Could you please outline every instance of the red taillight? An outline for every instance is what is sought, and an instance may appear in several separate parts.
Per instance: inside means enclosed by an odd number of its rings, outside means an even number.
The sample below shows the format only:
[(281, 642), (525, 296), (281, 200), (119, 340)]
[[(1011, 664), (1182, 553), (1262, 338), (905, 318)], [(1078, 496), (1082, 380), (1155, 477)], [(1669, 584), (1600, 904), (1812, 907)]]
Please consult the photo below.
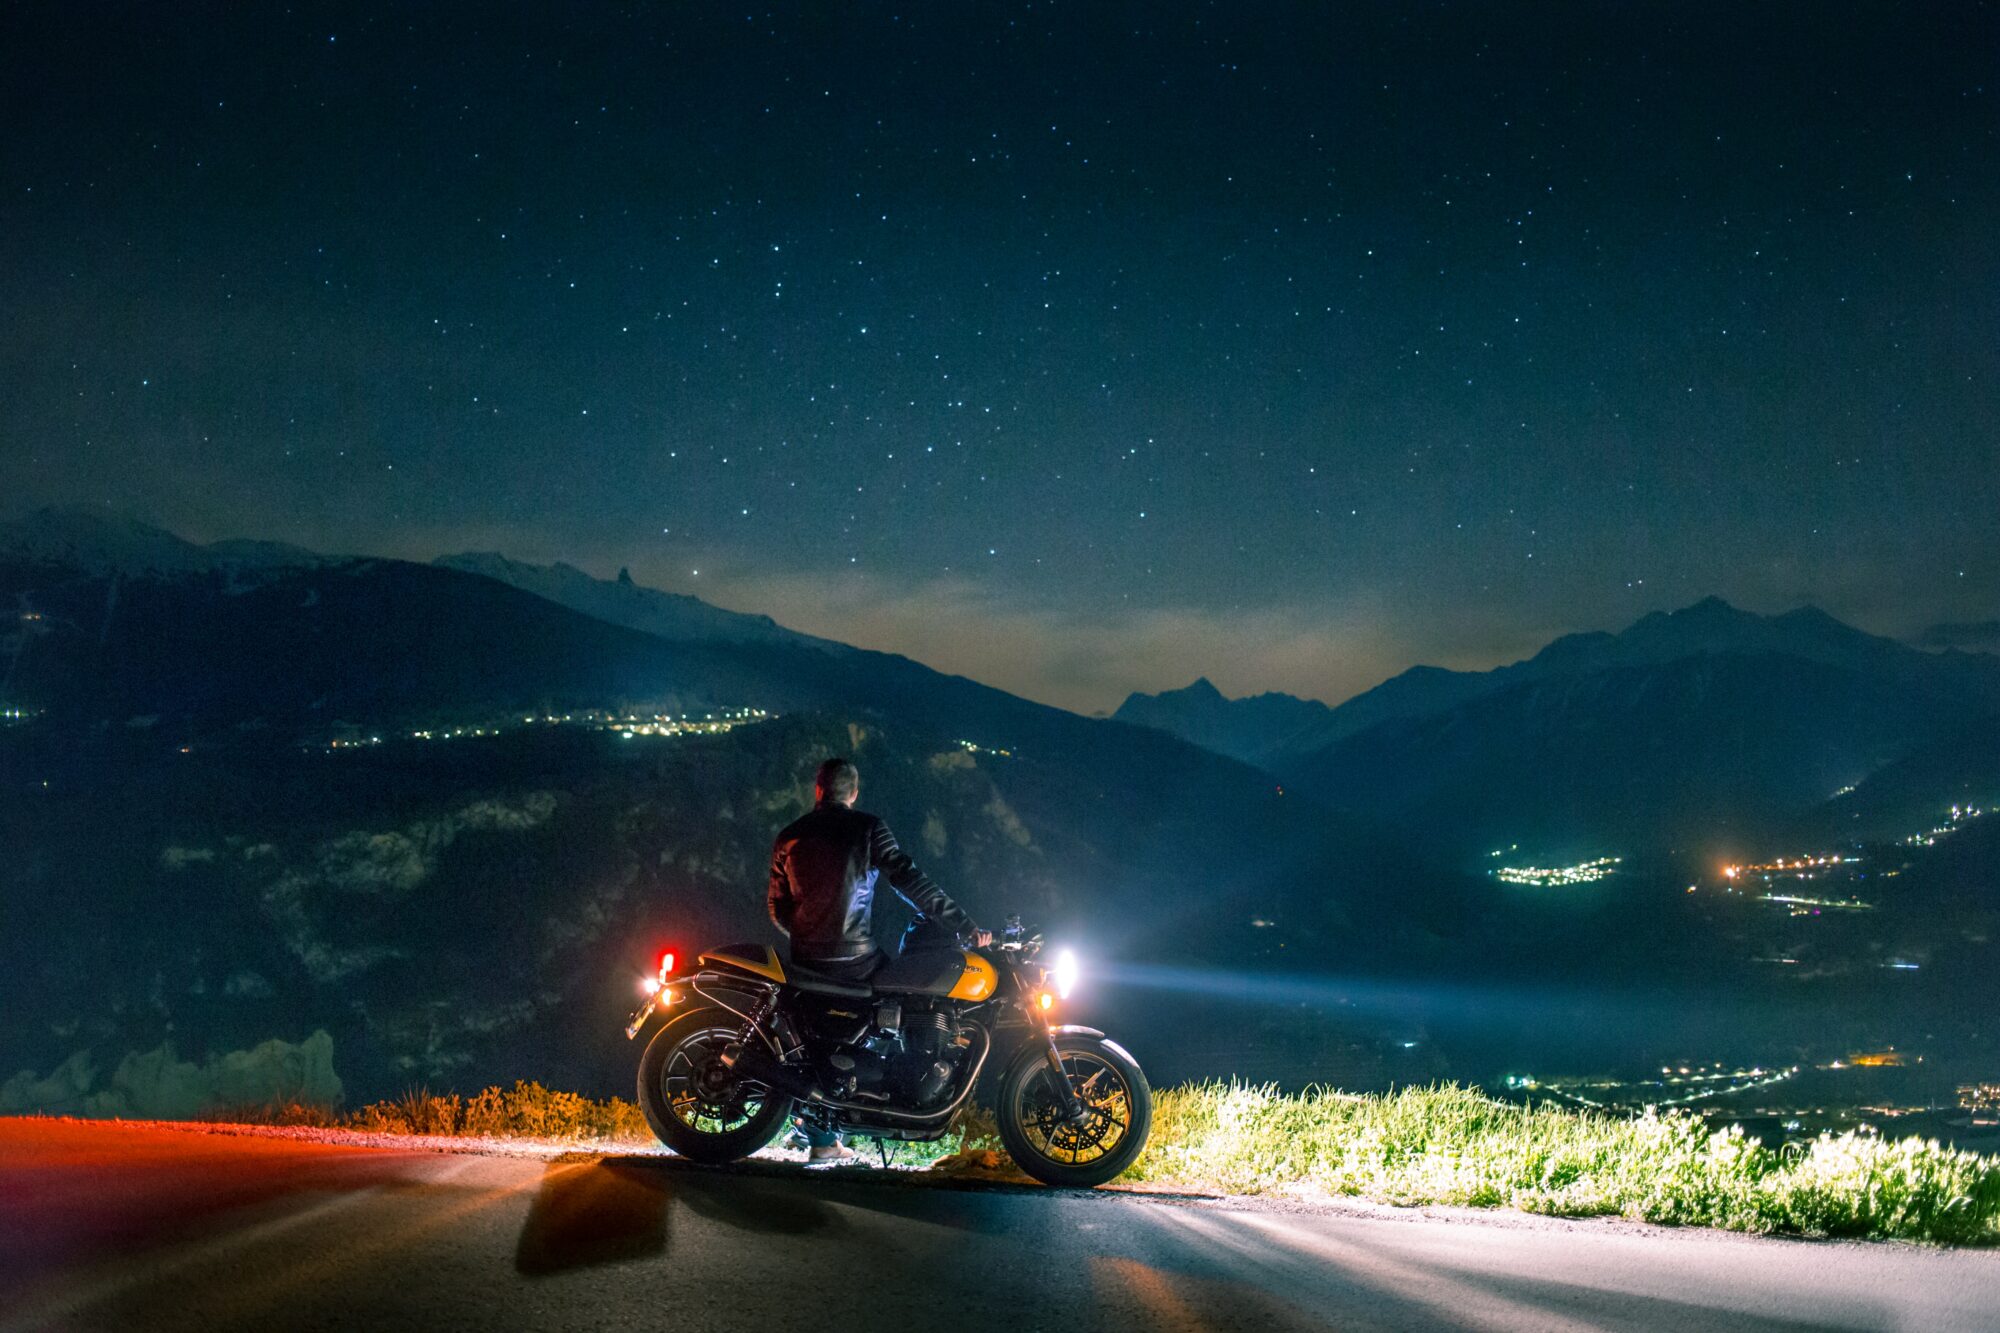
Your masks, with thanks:
[(675, 953), (670, 950), (662, 953), (659, 960), (659, 975), (664, 978), (672, 972), (676, 961)]

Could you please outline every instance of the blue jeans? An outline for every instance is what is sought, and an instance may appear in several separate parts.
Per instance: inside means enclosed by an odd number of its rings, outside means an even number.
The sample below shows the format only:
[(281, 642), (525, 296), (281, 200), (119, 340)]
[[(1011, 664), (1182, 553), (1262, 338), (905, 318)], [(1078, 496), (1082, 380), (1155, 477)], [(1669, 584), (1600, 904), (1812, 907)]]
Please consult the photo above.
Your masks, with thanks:
[[(928, 950), (957, 950), (957, 939), (953, 932), (934, 921), (923, 920), (910, 923), (900, 942), (899, 954)], [(840, 1133), (807, 1126), (801, 1122), (800, 1129), (811, 1148), (825, 1148), (841, 1145)], [(865, 966), (847, 965), (854, 979), (863, 979), (885, 960), (878, 950)], [(833, 973), (835, 969), (825, 964), (808, 964), (816, 969)]]

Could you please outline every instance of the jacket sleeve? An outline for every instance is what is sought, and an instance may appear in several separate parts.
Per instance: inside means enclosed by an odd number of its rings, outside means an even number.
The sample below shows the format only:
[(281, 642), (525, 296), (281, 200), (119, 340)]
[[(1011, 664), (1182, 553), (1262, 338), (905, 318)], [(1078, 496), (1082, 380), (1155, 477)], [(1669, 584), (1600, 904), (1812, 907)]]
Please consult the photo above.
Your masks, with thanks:
[(786, 864), (786, 849), (782, 841), (773, 844), (767, 893), (767, 907), (770, 918), (776, 927), (789, 938), (791, 932), (795, 904), (791, 891), (790, 880)]
[(870, 832), (870, 862), (921, 918), (935, 921), (956, 933), (963, 934), (977, 930), (971, 919), (920, 869), (903, 849), (885, 823), (877, 819)]

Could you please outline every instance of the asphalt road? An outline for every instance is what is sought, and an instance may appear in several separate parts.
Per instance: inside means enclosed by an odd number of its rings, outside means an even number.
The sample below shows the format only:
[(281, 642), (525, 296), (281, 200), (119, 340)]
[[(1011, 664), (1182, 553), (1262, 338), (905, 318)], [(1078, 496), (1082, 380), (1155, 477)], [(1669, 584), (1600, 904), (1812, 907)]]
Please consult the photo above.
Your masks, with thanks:
[(1415, 1212), (928, 1182), (850, 1168), (816, 1172), (780, 1165), (721, 1171), (651, 1156), (522, 1157), (341, 1145), (163, 1127), (0, 1119), (0, 1329), (616, 1328), (877, 1330), (1236, 1329), (2000, 1329), (2000, 1253), (1769, 1240), (1599, 1222), (1563, 1223), (1499, 1214)]

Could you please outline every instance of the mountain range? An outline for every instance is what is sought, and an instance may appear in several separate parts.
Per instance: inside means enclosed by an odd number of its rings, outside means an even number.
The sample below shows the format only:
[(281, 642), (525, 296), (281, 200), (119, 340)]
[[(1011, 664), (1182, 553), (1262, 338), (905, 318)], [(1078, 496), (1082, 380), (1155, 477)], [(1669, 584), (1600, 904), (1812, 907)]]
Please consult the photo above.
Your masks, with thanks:
[(1336, 707), (1274, 694), (1228, 701), (1205, 680), (1169, 694), (1131, 696), (1114, 716), (1160, 729), (1260, 766), (1333, 808), (1389, 823), (1461, 857), (1494, 845), (1531, 845), (1548, 855), (1751, 840), (1898, 759), (2000, 711), (2000, 657), (1950, 650), (1929, 653), (1855, 629), (1812, 607), (1766, 617), (1708, 598), (1682, 610), (1649, 614), (1621, 632), (1565, 635), (1529, 659), (1482, 673), (1416, 667)]
[[(416, 719), (631, 705), (672, 713), (754, 705), (775, 713), (825, 707), (869, 711), (1003, 748), (1075, 750), (1085, 766), (1103, 746), (1085, 740), (1116, 731), (1127, 749), (1158, 751), (1159, 733), (1092, 721), (891, 655), (855, 649), (624, 580), (596, 580), (566, 565), (534, 566), (487, 555), (453, 556), (428, 565), (390, 559), (326, 556), (276, 544), (233, 541), (200, 547), (141, 523), (79, 511), (44, 511), (0, 528), (0, 593), (19, 607), (19, 616), (0, 631), (0, 694), (69, 724), (102, 728), (143, 725), (197, 741), (258, 729), (288, 736), (324, 736), (341, 727), (392, 728)], [(1206, 771), (1217, 761), (1176, 741), (1166, 748)]]

